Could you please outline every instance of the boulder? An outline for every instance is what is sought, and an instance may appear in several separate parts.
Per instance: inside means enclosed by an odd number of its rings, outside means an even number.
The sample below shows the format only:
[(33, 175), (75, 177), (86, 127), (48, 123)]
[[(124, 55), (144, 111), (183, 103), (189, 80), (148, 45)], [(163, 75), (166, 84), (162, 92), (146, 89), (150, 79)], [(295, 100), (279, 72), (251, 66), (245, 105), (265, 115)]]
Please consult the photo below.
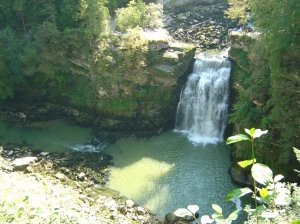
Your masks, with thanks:
[[(165, 223), (168, 224), (189, 224), (193, 222), (194, 220), (193, 216), (189, 215), (187, 215), (184, 217), (180, 217), (176, 216), (174, 212), (176, 211), (174, 211), (169, 213), (165, 216)], [(196, 217), (200, 216), (197, 213), (196, 212)]]
[(125, 207), (132, 208), (134, 206), (135, 202), (131, 200), (126, 200), (125, 205), (127, 206)]
[(24, 157), (23, 158), (19, 158), (15, 159), (12, 163), (14, 172), (15, 171), (23, 171), (30, 165), (36, 162), (39, 159), (36, 157)]
[(239, 31), (229, 30), (228, 33), (228, 43), (231, 47), (232, 48), (248, 51), (251, 44), (259, 37), (260, 33), (258, 32), (251, 32), (247, 33), (243, 31)]
[(63, 181), (64, 181), (68, 178), (62, 173), (58, 172), (59, 173), (56, 173), (55, 177), (60, 180)]
[(79, 173), (77, 177), (78, 179), (79, 180), (84, 181), (86, 178), (86, 174), (82, 172), (80, 174)]

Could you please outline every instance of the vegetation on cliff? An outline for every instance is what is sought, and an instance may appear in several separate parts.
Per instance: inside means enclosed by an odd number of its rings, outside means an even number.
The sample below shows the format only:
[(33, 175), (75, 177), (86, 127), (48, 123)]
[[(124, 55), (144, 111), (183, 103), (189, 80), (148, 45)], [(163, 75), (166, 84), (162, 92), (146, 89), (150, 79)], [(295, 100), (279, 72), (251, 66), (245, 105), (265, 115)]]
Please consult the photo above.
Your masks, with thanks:
[[(194, 52), (193, 48), (183, 47), (176, 49), (178, 54), (183, 56), (167, 70), (156, 70), (156, 66), (160, 63), (165, 51), (170, 47), (167, 39), (152, 42), (144, 36), (142, 28), (149, 29), (162, 27), (162, 5), (147, 2), (147, 4), (140, 0), (135, 1), (117, 0), (113, 1), (99, 0), (82, 0), (78, 1), (68, 0), (59, 1), (55, 0), (47, 1), (26, 1), (20, 0), (8, 1), (0, 0), (0, 99), (17, 101), (23, 103), (48, 102), (73, 108), (89, 113), (89, 119), (81, 118), (74, 121), (80, 124), (106, 127), (109, 122), (103, 119), (129, 118), (134, 119), (140, 114), (140, 120), (145, 118), (144, 127), (149, 126), (158, 130), (164, 124), (157, 115), (151, 122), (147, 117), (153, 116), (149, 113), (154, 108), (156, 114), (165, 113), (174, 109), (177, 95), (173, 92), (179, 92), (176, 79), (184, 74), (189, 66)], [(165, 79), (156, 78), (156, 75), (160, 75), (159, 71), (165, 72), (171, 79), (173, 85), (164, 86)], [(126, 129), (133, 126), (142, 129), (139, 125), (125, 123)], [(159, 45), (157, 49), (150, 49), (150, 45)], [(115, 14), (115, 22), (111, 19), (110, 14)], [(26, 116), (34, 119), (38, 115)], [(115, 32), (114, 25), (116, 23), (116, 31), (122, 32)], [(108, 26), (110, 19), (112, 24)], [(27, 115), (27, 111), (22, 111)]]
[[(268, 164), (277, 172), (284, 172), (285, 176), (294, 181), (297, 179), (293, 171), (294, 168), (299, 167), (292, 149), (293, 146), (298, 147), (300, 143), (299, 136), (299, 116), (300, 109), (299, 104), (300, 100), (299, 87), (300, 81), (299, 77), (300, 65), (300, 6), (299, 1), (294, 0), (290, 1), (258, 1), (254, 0), (249, 2), (252, 18), (260, 34), (256, 39), (255, 43), (244, 41), (245, 49), (232, 49), (230, 53), (233, 60), (238, 64), (233, 71), (234, 87), (238, 96), (231, 115), (230, 122), (237, 124), (242, 127), (249, 126), (261, 127), (270, 131), (267, 140), (261, 142), (258, 151), (259, 159)], [(242, 155), (236, 152), (237, 157)]]

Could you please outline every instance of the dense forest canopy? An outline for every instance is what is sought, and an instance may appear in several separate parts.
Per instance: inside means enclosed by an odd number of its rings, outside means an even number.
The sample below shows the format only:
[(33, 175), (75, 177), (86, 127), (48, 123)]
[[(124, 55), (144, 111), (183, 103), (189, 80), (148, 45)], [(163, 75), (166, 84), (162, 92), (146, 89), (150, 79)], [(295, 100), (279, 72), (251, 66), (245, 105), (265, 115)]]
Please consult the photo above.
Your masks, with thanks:
[[(108, 1), (104, 0), (49, 0), (45, 1), (35, 0), (14, 0), (10, 1), (0, 0), (0, 74), (1, 78), (0, 85), (0, 98), (5, 99), (13, 97), (16, 90), (39, 86), (40, 89), (32, 88), (40, 93), (54, 96), (61, 93), (70, 95), (70, 88), (76, 84), (78, 77), (71, 74), (75, 70), (73, 61), (84, 59), (88, 63), (87, 67), (92, 71), (97, 72), (98, 78), (93, 79), (101, 83), (101, 74), (105, 70), (110, 69), (107, 61), (114, 53), (119, 64), (123, 64), (123, 69), (134, 69), (142, 76), (142, 69), (146, 65), (142, 63), (136, 68), (128, 63), (127, 54), (141, 50), (142, 54), (137, 56), (145, 57), (147, 52), (138, 48), (129, 47), (132, 41), (144, 45), (138, 41), (129, 38), (111, 37), (112, 32), (108, 24), (112, 14), (116, 14), (117, 29), (124, 31), (129, 28), (144, 27), (152, 28), (162, 26), (159, 22), (162, 15), (162, 5), (151, 3), (147, 4), (139, 0), (135, 1), (119, 0)], [(126, 51), (122, 50), (116, 53), (107, 46), (118, 45), (127, 46)], [(97, 83), (89, 83), (91, 89), (83, 92), (91, 97), (91, 92), (96, 89)], [(128, 77), (129, 82), (133, 79), (141, 81), (143, 77)], [(132, 34), (137, 35), (138, 29)], [(111, 67), (116, 67), (112, 62)]]

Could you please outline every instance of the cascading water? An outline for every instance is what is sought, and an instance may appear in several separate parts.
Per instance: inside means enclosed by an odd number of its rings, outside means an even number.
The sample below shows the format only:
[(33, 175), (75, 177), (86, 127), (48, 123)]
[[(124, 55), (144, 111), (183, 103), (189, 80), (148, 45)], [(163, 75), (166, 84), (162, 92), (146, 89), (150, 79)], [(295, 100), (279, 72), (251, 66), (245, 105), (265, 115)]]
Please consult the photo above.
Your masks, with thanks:
[(180, 132), (187, 133), (190, 140), (196, 144), (203, 143), (201, 144), (215, 143), (223, 140), (223, 134), (226, 127), (228, 108), (229, 87), (230, 69), (231, 65), (230, 61), (217, 56), (199, 55), (195, 60), (193, 73), (189, 75), (187, 82), (182, 91), (177, 109), (176, 123), (175, 130)]

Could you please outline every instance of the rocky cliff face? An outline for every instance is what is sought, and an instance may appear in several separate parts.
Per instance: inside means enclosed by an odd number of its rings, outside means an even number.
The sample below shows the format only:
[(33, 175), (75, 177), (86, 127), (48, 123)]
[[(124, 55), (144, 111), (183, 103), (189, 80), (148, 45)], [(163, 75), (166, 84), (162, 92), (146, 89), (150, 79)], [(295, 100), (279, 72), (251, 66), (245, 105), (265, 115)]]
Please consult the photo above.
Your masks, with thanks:
[[(96, 75), (90, 69), (88, 60), (82, 59), (71, 59), (70, 68), (74, 76), (78, 76), (78, 83), (67, 91), (55, 97), (45, 95), (22, 91), (16, 94), (14, 98), (6, 101), (2, 101), (0, 105), (1, 111), (14, 114), (19, 118), (26, 122), (59, 118), (63, 118), (80, 125), (95, 127), (98, 130), (121, 132), (129, 134), (144, 135), (153, 134), (173, 126), (176, 114), (176, 108), (181, 88), (184, 82), (185, 77), (191, 70), (196, 47), (192, 45), (171, 41), (169, 36), (165, 30), (159, 30), (155, 31), (149, 31), (142, 34), (147, 41), (149, 50), (145, 74), (147, 74), (148, 81), (139, 85), (128, 82), (120, 75), (114, 73), (104, 72), (99, 86), (92, 90)], [(80, 96), (80, 90), (83, 86), (90, 87), (91, 94), (88, 99), (84, 94)], [(84, 100), (91, 101), (89, 106), (82, 106)], [(72, 91), (76, 92), (78, 90), (76, 99), (72, 94)]]
[[(228, 8), (223, 0), (210, 0), (196, 1), (192, 0), (180, 1), (162, 1), (164, 8), (164, 30), (143, 32), (142, 36), (146, 39), (148, 49), (145, 73), (148, 81), (136, 84), (125, 79), (122, 73), (117, 70), (123, 66), (119, 59), (118, 46), (111, 46), (113, 54), (106, 56), (103, 67), (107, 66), (111, 69), (103, 69), (99, 72), (91, 67), (92, 58), (69, 58), (69, 65), (70, 72), (74, 78), (68, 87), (58, 94), (49, 92), (45, 93), (34, 85), (16, 92), (13, 99), (0, 102), (0, 111), (12, 113), (26, 122), (59, 118), (63, 118), (80, 125), (94, 127), (99, 131), (110, 131), (141, 135), (158, 133), (165, 129), (172, 128), (175, 120), (177, 104), (182, 86), (185, 82), (187, 75), (191, 72), (196, 48), (199, 51), (209, 49), (222, 49), (226, 47), (226, 37), (228, 28), (235, 25), (223, 17), (224, 11)], [(125, 35), (114, 33), (112, 37)]]
[(227, 2), (220, 0), (205, 0), (195, 1), (191, 0), (181, 1), (171, 0), (173, 1), (164, 1), (164, 24), (166, 28), (175, 40), (192, 43), (198, 47), (199, 51), (204, 51), (210, 49), (223, 49), (228, 46), (226, 41), (228, 29), (236, 26), (236, 23), (226, 18), (224, 14), (228, 7)]
[[(248, 87), (249, 83), (245, 82), (251, 77), (251, 67), (248, 58), (248, 51), (251, 45), (255, 40), (258, 34), (252, 33), (246, 33), (242, 31), (232, 31), (230, 30), (228, 34), (228, 43), (231, 47), (229, 51), (229, 58), (232, 63), (231, 78), (232, 82), (231, 103), (236, 103), (240, 94), (243, 94)], [(237, 163), (246, 159), (249, 159), (247, 151), (248, 145), (242, 143), (238, 144), (234, 144), (232, 150), (232, 158), (233, 162), (230, 171), (231, 176), (233, 181), (238, 184), (244, 186), (251, 186), (253, 182), (250, 169), (244, 169), (240, 167)], [(232, 131), (232, 135), (244, 133), (244, 128), (250, 128), (243, 126), (245, 125), (237, 122), (233, 124)]]

